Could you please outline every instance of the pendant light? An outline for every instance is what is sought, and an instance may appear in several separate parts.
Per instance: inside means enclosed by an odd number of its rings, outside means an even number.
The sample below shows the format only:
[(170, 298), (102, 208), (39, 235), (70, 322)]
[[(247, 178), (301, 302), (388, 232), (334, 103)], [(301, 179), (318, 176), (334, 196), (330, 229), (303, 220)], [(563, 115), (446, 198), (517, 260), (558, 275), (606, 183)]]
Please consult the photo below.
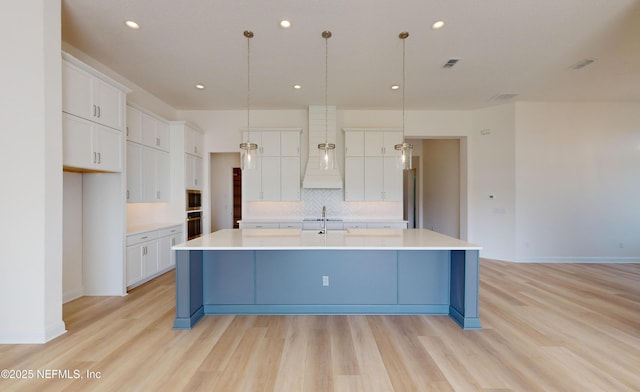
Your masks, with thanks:
[(250, 142), (250, 39), (255, 35), (250, 31), (244, 31), (244, 35), (247, 39), (247, 141), (240, 143), (241, 155), (241, 170), (252, 170), (256, 169), (257, 149), (258, 145)]
[(393, 145), (396, 152), (396, 161), (398, 169), (407, 170), (411, 170), (412, 166), (412, 152), (413, 148), (412, 144), (405, 142), (405, 92), (406, 88), (405, 81), (405, 44), (406, 40), (409, 36), (409, 32), (401, 32), (398, 37), (402, 39), (403, 47), (402, 74), (402, 143)]
[(318, 144), (319, 156), (319, 167), (324, 170), (330, 170), (335, 168), (335, 144), (328, 142), (328, 90), (328, 40), (333, 34), (329, 31), (323, 31), (322, 36), (325, 40), (325, 142)]

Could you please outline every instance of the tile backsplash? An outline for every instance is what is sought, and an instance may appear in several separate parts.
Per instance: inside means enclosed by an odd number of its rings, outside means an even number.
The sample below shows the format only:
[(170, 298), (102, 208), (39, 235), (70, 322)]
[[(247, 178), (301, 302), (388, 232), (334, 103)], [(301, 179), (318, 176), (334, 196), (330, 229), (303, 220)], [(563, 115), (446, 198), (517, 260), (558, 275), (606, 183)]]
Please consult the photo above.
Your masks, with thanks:
[(350, 202), (344, 201), (344, 191), (340, 189), (302, 189), (301, 201), (291, 202), (244, 202), (243, 219), (294, 219), (317, 218), (321, 216), (322, 207), (326, 205), (328, 218), (351, 220), (364, 219), (402, 219), (403, 207), (401, 202)]

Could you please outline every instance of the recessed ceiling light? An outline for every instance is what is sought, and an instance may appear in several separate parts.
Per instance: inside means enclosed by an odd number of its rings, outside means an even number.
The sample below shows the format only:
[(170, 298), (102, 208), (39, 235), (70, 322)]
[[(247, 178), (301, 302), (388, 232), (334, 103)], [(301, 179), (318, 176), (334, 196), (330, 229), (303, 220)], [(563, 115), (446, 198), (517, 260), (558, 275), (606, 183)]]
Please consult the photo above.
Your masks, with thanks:
[(435, 30), (440, 29), (445, 26), (445, 22), (441, 20), (439, 21), (435, 21), (437, 22), (433, 23), (432, 28), (433, 29)]
[(134, 21), (130, 20), (127, 20), (125, 23), (127, 27), (128, 27), (135, 30), (140, 29), (140, 25)]
[(397, 90), (401, 87), (398, 85), (392, 85), (391, 88), (393, 90)]
[(292, 87), (295, 89), (301, 89), (302, 87), (301, 85), (297, 84)]
[(287, 20), (283, 20), (280, 22), (280, 26), (285, 29), (287, 29), (291, 27), (291, 22)]
[(204, 89), (205, 87), (205, 86), (201, 84), (197, 84), (194, 86), (198, 89)]

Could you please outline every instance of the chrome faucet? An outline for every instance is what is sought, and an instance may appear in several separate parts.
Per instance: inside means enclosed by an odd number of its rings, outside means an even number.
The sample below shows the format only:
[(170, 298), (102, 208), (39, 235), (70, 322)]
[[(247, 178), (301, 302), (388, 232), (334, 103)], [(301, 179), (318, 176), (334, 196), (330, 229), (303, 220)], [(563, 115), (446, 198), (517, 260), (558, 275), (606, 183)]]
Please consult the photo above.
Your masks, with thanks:
[(323, 206), (322, 211), (322, 224), (321, 229), (319, 234), (325, 234), (326, 232), (326, 206)]

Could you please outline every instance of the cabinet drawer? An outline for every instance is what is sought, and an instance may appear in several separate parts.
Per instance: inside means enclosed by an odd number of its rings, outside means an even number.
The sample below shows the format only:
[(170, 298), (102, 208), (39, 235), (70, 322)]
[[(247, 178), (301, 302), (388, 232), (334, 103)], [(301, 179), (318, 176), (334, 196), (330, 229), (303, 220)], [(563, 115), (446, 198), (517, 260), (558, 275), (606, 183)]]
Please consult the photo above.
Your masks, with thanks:
[(171, 227), (157, 230), (157, 237), (160, 238), (169, 236), (184, 232), (183, 231), (182, 226), (173, 226)]
[(150, 231), (148, 232), (139, 233), (135, 234), (127, 235), (127, 243), (126, 241), (127, 246), (128, 246), (148, 241), (154, 240), (158, 238), (158, 232), (156, 231)]

